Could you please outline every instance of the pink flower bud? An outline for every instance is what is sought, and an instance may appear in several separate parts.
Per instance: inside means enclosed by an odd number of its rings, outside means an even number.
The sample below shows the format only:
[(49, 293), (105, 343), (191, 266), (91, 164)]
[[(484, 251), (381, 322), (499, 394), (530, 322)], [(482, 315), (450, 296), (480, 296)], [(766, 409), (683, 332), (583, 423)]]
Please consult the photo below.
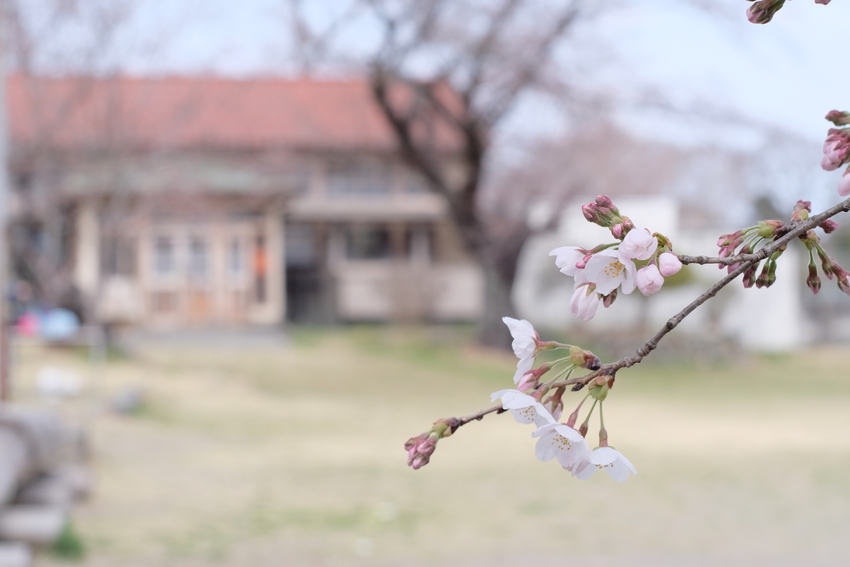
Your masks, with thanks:
[(437, 436), (431, 436), (429, 431), (416, 437), (409, 439), (405, 444), (405, 449), (409, 452), (408, 461), (408, 465), (416, 470), (429, 463), (431, 456), (436, 448)]
[(682, 263), (674, 253), (666, 252), (660, 255), (658, 259), (658, 268), (661, 275), (665, 277), (671, 276), (679, 272), (682, 267)]
[(517, 386), (517, 390), (521, 392), (525, 392), (533, 388), (538, 382), (538, 377), (531, 371), (524, 373)]
[(844, 196), (850, 195), (850, 168), (848, 168), (843, 175), (841, 179), (838, 184), (837, 191), (839, 195)]
[(812, 290), (813, 294), (817, 294), (821, 287), (821, 280), (817, 272), (816, 266), (813, 264), (808, 267), (808, 275), (806, 280), (807, 286)]
[(765, 24), (770, 22), (775, 13), (784, 6), (785, 0), (761, 0), (754, 3), (747, 11), (747, 18), (750, 23), (759, 24)]
[[(850, 112), (844, 112), (833, 110), (828, 112), (824, 119), (830, 121), (837, 126), (850, 125)], [(816, 3), (820, 3), (827, 4), (829, 0), (824, 1), (822, 0), (816, 0)]]
[(805, 209), (809, 212), (811, 212), (811, 203), (810, 201), (798, 200), (794, 207), (795, 212), (796, 211)]
[(834, 232), (839, 226), (837, 222), (831, 219), (829, 219), (824, 221), (818, 225), (824, 232), (828, 234)]
[(638, 270), (636, 276), (635, 282), (639, 290), (646, 296), (651, 295), (659, 291), (663, 285), (664, 279), (660, 273), (658, 268), (655, 264), (650, 264)]
[(759, 265), (760, 264), (756, 262), (751, 265), (744, 273), (742, 282), (745, 288), (750, 288), (754, 285), (755, 281), (756, 273)]
[(605, 195), (600, 195), (595, 198), (595, 203), (601, 207), (605, 207), (612, 210), (617, 210), (611, 199)]
[(581, 209), (584, 217), (587, 221), (591, 222), (595, 222), (598, 215), (598, 207), (594, 204), (589, 204), (585, 205), (582, 205)]

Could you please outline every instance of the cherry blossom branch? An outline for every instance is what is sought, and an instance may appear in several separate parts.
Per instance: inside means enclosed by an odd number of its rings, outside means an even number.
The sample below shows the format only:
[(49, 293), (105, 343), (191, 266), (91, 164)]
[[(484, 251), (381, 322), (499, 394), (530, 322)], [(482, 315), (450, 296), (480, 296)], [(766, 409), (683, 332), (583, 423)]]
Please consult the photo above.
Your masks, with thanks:
[(501, 404), (489, 408), (464, 417), (457, 418), (459, 423), (457, 427), (464, 425), (472, 421), (479, 421), (483, 419), (483, 417), (491, 413), (503, 413), (508, 410), (504, 410)]
[[(551, 383), (550, 389), (572, 385), (574, 391), (580, 389), (596, 378), (601, 376), (608, 380), (620, 369), (627, 368), (639, 363), (655, 349), (663, 338), (674, 329), (690, 314), (710, 299), (754, 264), (760, 262), (786, 246), (789, 242), (813, 229), (828, 219), (838, 214), (850, 211), (850, 197), (832, 207), (803, 221), (790, 225), (784, 235), (752, 254), (740, 254), (723, 258), (703, 256), (678, 256), (682, 264), (721, 264), (728, 265), (740, 263), (740, 265), (714, 284), (666, 322), (662, 328), (649, 340), (636, 351), (635, 355), (624, 357), (615, 362), (601, 365), (600, 368), (585, 375)], [(497, 405), (458, 419), (457, 428), (473, 421), (479, 421), (488, 414), (505, 412), (501, 405)]]

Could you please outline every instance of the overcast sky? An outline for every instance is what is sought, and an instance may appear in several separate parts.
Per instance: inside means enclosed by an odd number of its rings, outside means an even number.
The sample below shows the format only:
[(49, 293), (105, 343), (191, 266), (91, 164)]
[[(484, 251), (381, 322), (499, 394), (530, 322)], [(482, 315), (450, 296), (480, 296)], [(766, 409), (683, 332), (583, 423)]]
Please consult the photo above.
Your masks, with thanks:
[[(624, 92), (653, 88), (682, 107), (699, 102), (710, 102), (761, 121), (782, 125), (813, 140), (823, 139), (827, 124), (822, 118), (829, 109), (850, 107), (850, 74), (847, 70), (847, 26), (850, 21), (850, 2), (834, 2), (828, 6), (815, 5), (812, 0), (789, 1), (769, 25), (749, 25), (743, 15), (749, 3), (739, 0), (717, 0), (721, 14), (709, 14), (680, 0), (633, 0), (581, 30), (581, 42), (588, 54), (605, 54), (592, 80)], [(169, 30), (166, 53), (159, 58), (136, 57), (128, 66), (135, 72), (218, 72), (239, 76), (292, 71), (283, 2), (279, 0), (169, 0), (146, 0), (136, 19), (138, 28), (162, 26)], [(312, 0), (308, 3), (318, 15), (334, 0)], [(362, 37), (352, 37), (353, 42), (369, 43), (368, 28), (361, 28)]]

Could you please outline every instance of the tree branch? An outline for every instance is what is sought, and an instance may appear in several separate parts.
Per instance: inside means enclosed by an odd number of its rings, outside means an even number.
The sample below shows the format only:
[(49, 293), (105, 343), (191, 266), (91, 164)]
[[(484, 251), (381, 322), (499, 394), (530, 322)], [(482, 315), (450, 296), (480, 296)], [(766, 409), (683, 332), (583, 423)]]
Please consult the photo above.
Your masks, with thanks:
[[(635, 355), (624, 357), (615, 362), (601, 365), (599, 369), (585, 375), (555, 382), (549, 387), (554, 388), (572, 385), (575, 392), (599, 376), (614, 376), (619, 369), (631, 367), (639, 363), (655, 349), (663, 338), (674, 329), (689, 315), (743, 273), (754, 264), (767, 258), (775, 252), (784, 247), (792, 240), (814, 228), (826, 220), (838, 214), (850, 211), (850, 197), (825, 211), (796, 224), (784, 235), (752, 254), (741, 254), (727, 258), (717, 258), (702, 256), (679, 256), (683, 263), (707, 264), (712, 263), (729, 264), (741, 262), (741, 265), (714, 284), (684, 308), (668, 320), (662, 328), (650, 339), (636, 351)], [(459, 419), (461, 425), (478, 420), (491, 413), (500, 413), (501, 406), (496, 406)], [(684, 257), (690, 261), (685, 262)]]

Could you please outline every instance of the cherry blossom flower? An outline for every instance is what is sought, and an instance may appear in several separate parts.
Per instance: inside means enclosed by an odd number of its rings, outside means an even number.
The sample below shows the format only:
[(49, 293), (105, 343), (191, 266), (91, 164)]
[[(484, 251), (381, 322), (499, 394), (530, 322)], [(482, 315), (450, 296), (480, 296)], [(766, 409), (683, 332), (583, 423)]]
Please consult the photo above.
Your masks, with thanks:
[(555, 262), (560, 271), (566, 275), (571, 276), (575, 276), (582, 268), (577, 267), (577, 264), (584, 259), (587, 254), (584, 250), (577, 247), (569, 246), (564, 246), (552, 250), (548, 255), (556, 257)]
[(664, 279), (656, 265), (651, 264), (638, 269), (635, 281), (638, 288), (646, 297), (658, 292), (663, 287)]
[(575, 289), (570, 304), (570, 313), (584, 321), (590, 321), (594, 316), (600, 302), (599, 297), (595, 290), (595, 285), (589, 283), (583, 272), (579, 272), (575, 277)]
[(506, 389), (495, 392), (491, 396), (491, 401), (501, 400), (503, 409), (510, 410), (516, 422), (525, 424), (532, 423), (541, 426), (556, 421), (549, 412), (538, 400), (533, 397), (513, 389)]
[(658, 258), (658, 268), (662, 276), (667, 277), (671, 276), (679, 272), (682, 267), (682, 263), (675, 254), (668, 252), (661, 253)]
[(622, 292), (628, 294), (635, 290), (635, 282), (636, 268), (631, 258), (618, 250), (605, 250), (596, 254), (588, 261), (584, 272), (588, 281), (596, 285), (596, 291), (602, 295), (607, 295), (622, 284)]
[(645, 260), (649, 259), (654, 253), (658, 244), (657, 239), (646, 229), (633, 229), (627, 233), (619, 247), (620, 254), (630, 259)]
[(587, 480), (598, 470), (603, 470), (612, 478), (616, 481), (621, 482), (626, 481), (630, 473), (636, 475), (636, 470), (629, 460), (618, 451), (610, 447), (599, 447), (591, 452), (586, 460), (582, 462), (572, 471), (575, 476), (582, 480)]
[(514, 377), (514, 384), (519, 383), (523, 375), (530, 370), (534, 362), (538, 340), (538, 334), (534, 329), (532, 324), (526, 320), (519, 320), (508, 317), (503, 317), (503, 321), (509, 329), (513, 338), (512, 347), (515, 354), (519, 359)]
[(539, 438), (535, 452), (538, 459), (545, 462), (555, 458), (565, 469), (573, 471), (583, 463), (588, 457), (589, 449), (583, 436), (573, 428), (563, 424), (553, 421), (539, 427), (532, 435)]

